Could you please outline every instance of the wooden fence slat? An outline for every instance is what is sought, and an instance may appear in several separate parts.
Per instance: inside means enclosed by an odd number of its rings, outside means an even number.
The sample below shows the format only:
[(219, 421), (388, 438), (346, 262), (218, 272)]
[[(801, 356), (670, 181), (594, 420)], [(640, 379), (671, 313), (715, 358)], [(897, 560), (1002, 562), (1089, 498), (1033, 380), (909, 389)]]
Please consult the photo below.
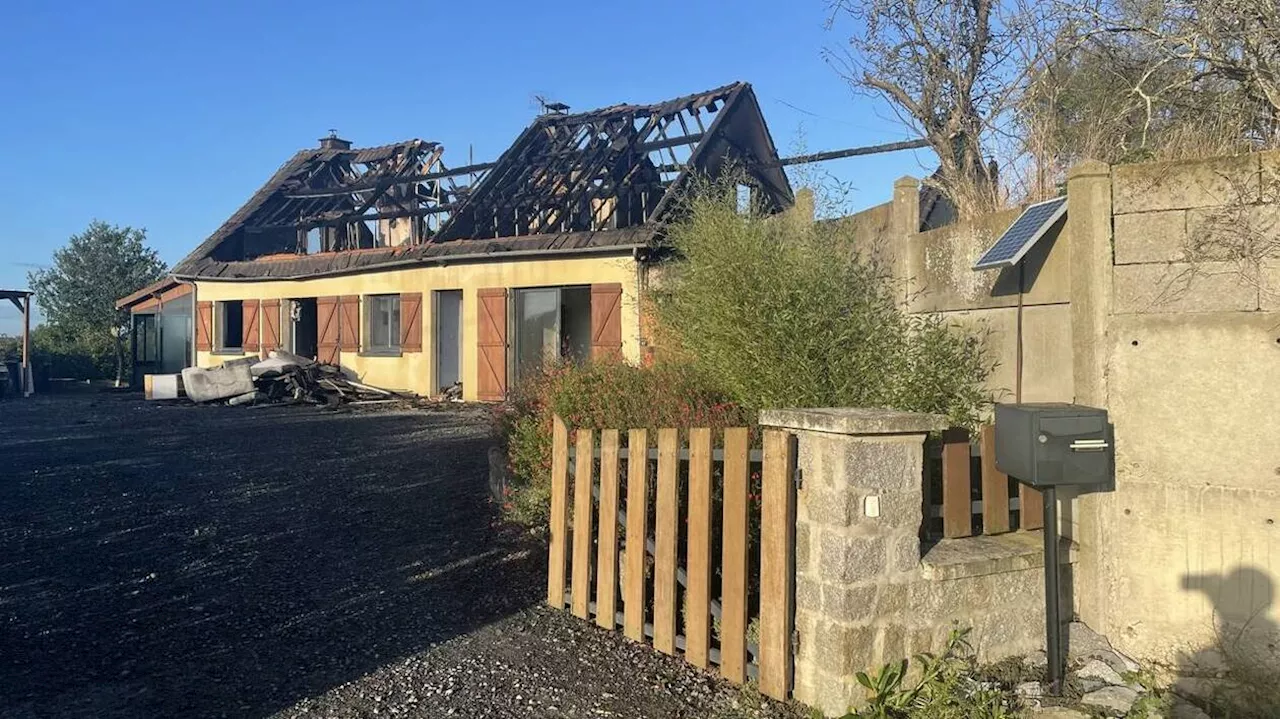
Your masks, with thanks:
[(583, 619), (590, 619), (591, 553), (594, 538), (593, 517), (593, 506), (594, 432), (590, 429), (577, 429), (576, 469), (574, 483), (573, 547), (572, 560), (571, 597), (573, 614)]
[(619, 465), (619, 432), (613, 428), (601, 432), (600, 496), (599, 501), (599, 532), (598, 537), (596, 583), (597, 624), (608, 630), (614, 629), (616, 624), (618, 505)]
[(624, 608), (624, 632), (627, 637), (638, 642), (643, 642), (645, 638), (644, 630), (646, 601), (646, 549), (648, 505), (647, 500), (647, 466), (648, 432), (644, 429), (631, 429), (628, 438), (627, 518), (623, 598)]
[(988, 424), (982, 427), (980, 436), (981, 450), (981, 469), (983, 520), (983, 530), (986, 535), (1008, 532), (1010, 528), (1009, 494), (1008, 477), (995, 466), (995, 426)]
[(710, 583), (711, 561), (711, 503), (712, 439), (711, 430), (707, 428), (694, 428), (689, 430), (688, 531), (686, 565), (685, 621), (684, 632), (686, 640), (685, 657), (690, 663), (701, 668), (708, 667), (710, 643)]
[(790, 434), (780, 430), (765, 430), (761, 530), (761, 560), (759, 688), (762, 694), (781, 700), (787, 699), (792, 667), (791, 645), (792, 597), (791, 585), (794, 571), (794, 555), (792, 546), (794, 509), (793, 477), (795, 458), (794, 442)]
[(747, 498), (749, 465), (749, 433), (747, 428), (728, 428), (724, 430), (722, 575), (721, 656), (720, 669), (723, 677), (740, 685), (746, 682), (747, 566), (747, 542), (748, 520)]
[(1044, 510), (1042, 493), (1028, 485), (1019, 483), (1020, 511), (1020, 530), (1034, 530), (1044, 528)]
[(553, 447), (549, 527), (550, 533), (549, 560), (547, 600), (549, 605), (558, 609), (564, 609), (564, 596), (567, 554), (566, 536), (568, 529), (568, 431), (562, 419), (556, 415), (553, 425)]
[(943, 533), (945, 538), (967, 537), (972, 535), (971, 505), (970, 448), (968, 432), (962, 429), (955, 428), (944, 431), (943, 438), (942, 473), (943, 495)]
[(676, 588), (678, 525), (678, 481), (679, 459), (678, 431), (673, 428), (663, 428), (658, 432), (658, 463), (655, 532), (654, 619), (654, 648), (668, 654), (675, 655), (676, 619)]

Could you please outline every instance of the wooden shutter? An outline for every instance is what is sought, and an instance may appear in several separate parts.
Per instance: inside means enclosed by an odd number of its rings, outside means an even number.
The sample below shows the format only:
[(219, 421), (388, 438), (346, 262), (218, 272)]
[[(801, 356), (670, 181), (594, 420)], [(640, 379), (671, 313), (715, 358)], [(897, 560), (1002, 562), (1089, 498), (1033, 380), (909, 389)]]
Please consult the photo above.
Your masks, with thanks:
[(422, 293), (401, 293), (400, 298), (400, 348), (402, 352), (420, 352), (422, 348), (422, 322), (421, 315)]
[(209, 301), (196, 302), (196, 351), (212, 351), (212, 328), (213, 302)]
[(320, 297), (316, 299), (317, 313), (317, 335), (318, 361), (336, 365), (340, 363), (340, 342), (338, 309), (339, 297)]
[(255, 300), (243, 300), (242, 305), (242, 348), (245, 353), (257, 353), (259, 346), (259, 302)]
[(361, 316), (360, 311), (360, 297), (356, 295), (339, 297), (340, 315), (340, 325), (339, 342), (342, 350), (357, 353), (361, 350), (360, 337)]
[(280, 312), (281, 301), (277, 299), (261, 300), (261, 308), (262, 344), (261, 351), (265, 358), (271, 350), (280, 349), (282, 345), (281, 341), (280, 328), (281, 321)]
[(590, 302), (591, 320), (591, 356), (592, 360), (609, 359), (620, 359), (622, 347), (621, 308), (622, 286), (618, 283), (592, 285)]
[(507, 339), (507, 290), (503, 288), (486, 288), (478, 290), (478, 346), (477, 397), (482, 401), (500, 401), (505, 398), (507, 381), (506, 351)]

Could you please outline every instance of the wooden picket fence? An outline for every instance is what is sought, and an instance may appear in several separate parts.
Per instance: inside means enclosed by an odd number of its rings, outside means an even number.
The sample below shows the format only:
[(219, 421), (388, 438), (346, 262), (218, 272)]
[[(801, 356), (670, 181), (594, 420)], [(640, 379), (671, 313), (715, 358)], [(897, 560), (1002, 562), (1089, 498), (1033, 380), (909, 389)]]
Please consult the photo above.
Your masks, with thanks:
[[(551, 486), (548, 603), (612, 631), (620, 626), (626, 637), (642, 643), (651, 638), (653, 647), (706, 669), (715, 664), (726, 679), (740, 684), (754, 676), (763, 694), (785, 700), (791, 688), (794, 577), (795, 443), (790, 433), (767, 429), (762, 434), (762, 450), (751, 449), (749, 428), (725, 428), (721, 436), (707, 428), (659, 429), (652, 447), (649, 430), (577, 428), (572, 446), (569, 429), (559, 417), (554, 424)], [(758, 641), (749, 636), (753, 615), (758, 622)]]
[(1027, 485), (1011, 481), (1008, 476), (998, 470), (995, 464), (995, 429), (993, 425), (984, 425), (980, 430), (978, 441), (972, 442), (969, 431), (957, 428), (944, 431), (940, 444), (932, 445), (931, 460), (926, 466), (925, 491), (927, 509), (925, 535), (928, 539), (959, 538), (984, 534), (991, 535), (1017, 530), (1030, 530), (1043, 528), (1043, 507), (1041, 494)]

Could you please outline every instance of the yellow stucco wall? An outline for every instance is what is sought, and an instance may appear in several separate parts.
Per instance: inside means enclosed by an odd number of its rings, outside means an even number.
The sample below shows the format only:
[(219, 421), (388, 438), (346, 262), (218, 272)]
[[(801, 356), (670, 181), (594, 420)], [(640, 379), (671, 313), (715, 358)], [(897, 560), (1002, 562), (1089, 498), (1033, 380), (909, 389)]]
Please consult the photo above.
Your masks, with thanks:
[[(630, 255), (619, 256), (436, 265), (294, 281), (226, 282), (202, 280), (196, 282), (196, 301), (288, 299), (328, 296), (423, 292), (422, 316), (422, 352), (407, 352), (398, 357), (361, 356), (344, 350), (340, 364), (368, 384), (425, 395), (434, 393), (432, 370), (434, 337), (431, 292), (438, 290), (463, 290), (462, 369), (464, 399), (476, 400), (478, 370), (477, 325), (477, 290), (496, 287), (515, 288), (620, 283), (623, 287), (621, 324), (623, 337), (623, 356), (628, 362), (637, 363), (640, 355), (640, 334), (638, 304), (637, 263)], [(206, 368), (243, 355), (223, 353), (197, 352), (196, 364)]]

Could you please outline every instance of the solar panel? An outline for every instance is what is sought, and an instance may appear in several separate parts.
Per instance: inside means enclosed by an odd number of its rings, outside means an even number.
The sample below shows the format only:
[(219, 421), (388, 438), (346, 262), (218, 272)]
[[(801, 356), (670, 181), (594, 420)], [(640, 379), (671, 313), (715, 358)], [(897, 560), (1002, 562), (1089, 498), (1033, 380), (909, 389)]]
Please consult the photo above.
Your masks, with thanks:
[(1060, 197), (1030, 205), (990, 248), (980, 258), (972, 268), (976, 270), (1012, 266), (1022, 259), (1025, 255), (1056, 221), (1067, 212), (1066, 197)]

